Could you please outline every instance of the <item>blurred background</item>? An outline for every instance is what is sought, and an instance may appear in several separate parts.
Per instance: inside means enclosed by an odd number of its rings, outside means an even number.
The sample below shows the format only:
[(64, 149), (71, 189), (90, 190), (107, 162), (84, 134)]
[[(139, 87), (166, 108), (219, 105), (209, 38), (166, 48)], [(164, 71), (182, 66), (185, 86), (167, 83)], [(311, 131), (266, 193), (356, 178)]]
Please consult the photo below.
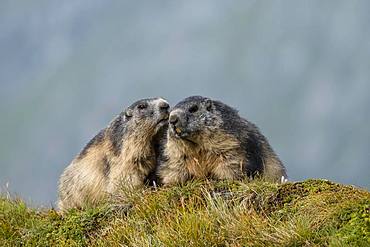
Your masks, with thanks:
[(370, 13), (370, 1), (298, 1), (294, 0), (278, 1), (223, 1), (219, 0), (153, 1), (77, 0), (64, 1), (48, 0), (23, 1), (2, 0), (0, 6), (0, 184), (2, 193), (8, 190), (36, 206), (54, 205), (57, 194), (57, 181), (63, 170), (90, 139), (124, 108), (139, 98), (162, 96), (173, 104), (190, 95), (203, 95), (218, 99), (239, 109), (241, 115), (258, 125), (285, 164), (292, 181), (310, 178), (324, 178), (370, 188)]

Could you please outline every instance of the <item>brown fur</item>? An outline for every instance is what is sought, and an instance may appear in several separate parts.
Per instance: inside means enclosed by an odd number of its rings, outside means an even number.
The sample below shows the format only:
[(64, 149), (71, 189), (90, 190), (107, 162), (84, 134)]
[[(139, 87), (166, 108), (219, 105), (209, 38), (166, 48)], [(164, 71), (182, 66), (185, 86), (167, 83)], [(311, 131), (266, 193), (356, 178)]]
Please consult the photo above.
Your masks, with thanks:
[(118, 188), (122, 186), (131, 188), (143, 185), (146, 177), (156, 167), (156, 158), (153, 141), (158, 126), (152, 123), (157, 119), (146, 118), (139, 121), (133, 120), (128, 127), (127, 134), (124, 139), (121, 150), (117, 153), (116, 148), (112, 140), (111, 136), (115, 134), (111, 123), (103, 132), (101, 139), (87, 146), (83, 152), (73, 160), (71, 164), (67, 167), (60, 178), (59, 191), (59, 199), (58, 206), (60, 210), (64, 211), (70, 208), (81, 208), (90, 205), (95, 205), (105, 199), (108, 195), (116, 193)]
[(244, 152), (240, 147), (239, 143), (234, 137), (219, 130), (219, 131), (212, 133), (213, 139), (207, 138), (207, 134), (203, 134), (202, 138), (203, 140), (200, 145), (190, 143), (181, 139), (170, 138), (166, 144), (165, 149), (165, 154), (168, 158), (166, 164), (161, 167), (159, 173), (163, 183), (168, 184), (181, 183), (192, 177), (199, 178), (213, 177), (217, 179), (240, 179), (243, 174), (244, 165), (246, 162)]
[(285, 168), (280, 160), (277, 156), (269, 147), (263, 146), (262, 148), (263, 156), (262, 161), (263, 159), (263, 176), (266, 180), (276, 182), (286, 182), (288, 177), (287, 176)]

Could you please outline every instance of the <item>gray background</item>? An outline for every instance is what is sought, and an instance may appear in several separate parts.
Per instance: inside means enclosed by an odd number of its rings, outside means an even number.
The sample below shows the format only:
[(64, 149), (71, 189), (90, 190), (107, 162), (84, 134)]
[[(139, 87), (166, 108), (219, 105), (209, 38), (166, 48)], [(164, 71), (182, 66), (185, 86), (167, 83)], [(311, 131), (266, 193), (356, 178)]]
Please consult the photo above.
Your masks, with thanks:
[(0, 186), (4, 193), (6, 183), (10, 191), (34, 205), (49, 205), (55, 202), (58, 177), (64, 168), (90, 139), (127, 105), (140, 98), (155, 96), (166, 97), (172, 105), (188, 95), (203, 95), (221, 100), (239, 109), (242, 115), (259, 126), (287, 167), (291, 180), (300, 180), (308, 178), (324, 178), (370, 188), (370, 131), (369, 126), (370, 114), (370, 1), (288, 1), (219, 1), (211, 0), (163, 1), (115, 1), (111, 0), (29, 1), (1, 0), (0, 6)]

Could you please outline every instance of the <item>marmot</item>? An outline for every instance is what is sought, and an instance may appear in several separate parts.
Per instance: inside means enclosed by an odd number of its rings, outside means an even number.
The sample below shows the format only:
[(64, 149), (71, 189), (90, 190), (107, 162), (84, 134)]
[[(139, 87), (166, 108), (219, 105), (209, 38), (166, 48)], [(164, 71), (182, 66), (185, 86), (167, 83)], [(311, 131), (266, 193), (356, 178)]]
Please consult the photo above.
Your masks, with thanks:
[(271, 181), (277, 181), (285, 180), (287, 177), (285, 168), (269, 144), (265, 136), (261, 134), (258, 128), (252, 123), (240, 117), (237, 111), (224, 103), (200, 96), (193, 96), (185, 99), (177, 104), (170, 112), (168, 131), (167, 138), (161, 163), (158, 169), (158, 176), (163, 184), (182, 183), (191, 178), (202, 178), (229, 179), (233, 180), (245, 177), (253, 177), (259, 174)]
[(103, 199), (106, 194), (114, 193), (119, 185), (131, 187), (135, 187), (141, 185), (145, 182), (146, 178), (155, 168), (156, 164), (157, 140), (156, 135), (168, 124), (169, 108), (169, 104), (163, 98), (153, 98), (140, 100), (134, 103), (112, 120), (108, 127), (102, 130), (86, 145), (82, 151), (62, 173), (59, 183), (59, 197), (58, 206), (60, 210), (64, 211), (70, 208), (81, 208), (87, 205), (94, 205)]

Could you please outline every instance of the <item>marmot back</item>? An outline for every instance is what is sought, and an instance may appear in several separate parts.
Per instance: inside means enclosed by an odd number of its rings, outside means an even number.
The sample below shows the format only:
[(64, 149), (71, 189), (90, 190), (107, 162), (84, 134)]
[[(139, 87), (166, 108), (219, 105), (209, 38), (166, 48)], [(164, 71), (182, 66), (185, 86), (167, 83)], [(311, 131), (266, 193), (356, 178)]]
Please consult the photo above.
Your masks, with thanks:
[(164, 157), (158, 170), (158, 174), (163, 184), (181, 183), (193, 177), (200, 178), (210, 177), (218, 179), (240, 179), (244, 177), (252, 177), (260, 175), (269, 180), (279, 182), (282, 177), (287, 178), (285, 168), (269, 144), (265, 136), (262, 135), (257, 127), (252, 123), (240, 117), (237, 111), (224, 103), (199, 96), (194, 96), (185, 99), (176, 105), (172, 110), (170, 115), (167, 139), (164, 150)]
[(99, 202), (108, 194), (115, 193), (119, 186), (135, 187), (141, 185), (145, 182), (146, 178), (154, 169), (156, 165), (156, 136), (167, 125), (168, 119), (169, 104), (164, 100), (160, 98), (151, 98), (137, 101), (121, 113), (110, 123), (108, 127), (99, 132), (85, 147), (82, 151), (71, 163), (64, 171), (60, 178), (59, 187), (59, 200), (58, 205), (60, 210), (66, 210), (74, 207), (79, 208), (89, 205), (93, 205)]

